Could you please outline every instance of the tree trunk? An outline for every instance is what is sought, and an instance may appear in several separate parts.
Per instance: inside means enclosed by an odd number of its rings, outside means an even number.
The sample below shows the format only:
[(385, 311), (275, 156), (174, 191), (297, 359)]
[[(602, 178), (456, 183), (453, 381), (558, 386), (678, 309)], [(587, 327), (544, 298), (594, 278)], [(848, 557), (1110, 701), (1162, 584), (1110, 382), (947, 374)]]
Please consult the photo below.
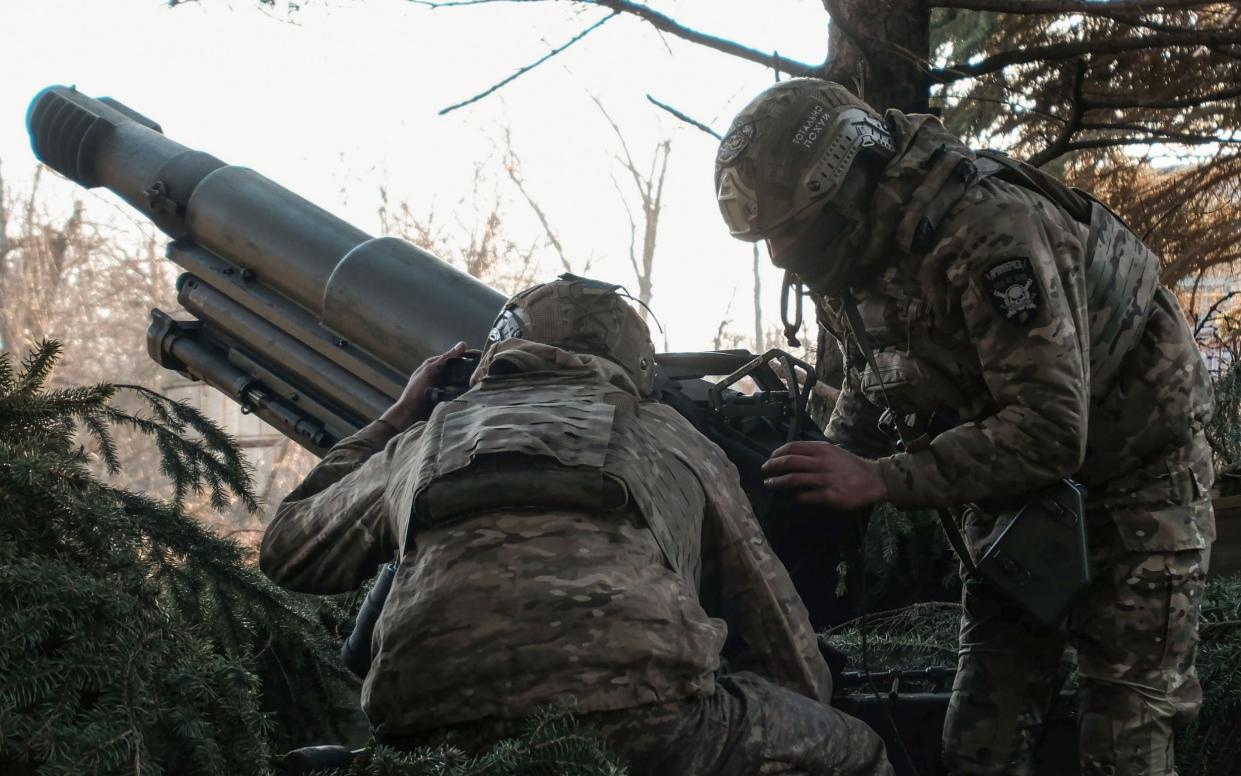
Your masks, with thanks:
[(925, 0), (890, 0), (880, 3), (869, 0), (823, 0), (832, 20), (828, 32), (828, 59), (825, 65), (825, 77), (843, 84), (855, 91), (879, 111), (893, 107), (906, 112), (927, 112), (930, 80), (922, 64), (929, 60), (930, 9)]

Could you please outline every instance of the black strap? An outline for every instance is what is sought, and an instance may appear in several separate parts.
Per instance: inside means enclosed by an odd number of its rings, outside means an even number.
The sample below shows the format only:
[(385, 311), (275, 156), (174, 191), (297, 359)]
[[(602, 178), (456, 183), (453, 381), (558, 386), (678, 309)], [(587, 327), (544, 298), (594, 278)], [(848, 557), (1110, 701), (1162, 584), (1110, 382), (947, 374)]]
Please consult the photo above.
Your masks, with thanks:
[[(784, 328), (784, 334), (789, 347), (799, 347), (801, 343), (796, 336), (803, 323), (803, 285), (800, 279), (793, 273), (786, 270), (783, 276), (781, 298), (781, 317)], [(794, 295), (795, 316), (791, 321), (788, 312), (790, 292)]]
[[(884, 399), (885, 413), (892, 421), (905, 451), (909, 452), (929, 446), (929, 439), (924, 435), (916, 435), (906, 422), (903, 414), (894, 411), (867, 333), (858, 310), (856, 300), (846, 291), (842, 300), (849, 328), (858, 347), (874, 374)], [(966, 541), (955, 521), (946, 508), (935, 509), (943, 531), (953, 549), (969, 573), (974, 573), (975, 563)]]

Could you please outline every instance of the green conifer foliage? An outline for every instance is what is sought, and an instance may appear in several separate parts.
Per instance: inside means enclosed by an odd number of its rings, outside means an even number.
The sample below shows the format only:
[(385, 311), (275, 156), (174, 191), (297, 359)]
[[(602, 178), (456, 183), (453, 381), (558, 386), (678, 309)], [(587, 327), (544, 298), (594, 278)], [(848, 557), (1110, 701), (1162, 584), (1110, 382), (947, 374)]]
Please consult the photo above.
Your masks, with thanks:
[(1203, 707), (1198, 719), (1188, 727), (1178, 742), (1178, 763), (1183, 776), (1223, 776), (1241, 773), (1241, 689), (1241, 578), (1229, 577), (1209, 583), (1203, 600), (1198, 668), (1204, 691)]
[(572, 716), (564, 712), (549, 709), (538, 713), (529, 720), (520, 736), (498, 742), (484, 754), (471, 756), (454, 746), (450, 735), (443, 743), (406, 752), (382, 746), (373, 747), (355, 759), (349, 768), (332, 771), (328, 776), (624, 776), (627, 772), (599, 741), (581, 732)]
[[(1203, 597), (1197, 667), (1205, 696), (1197, 719), (1180, 733), (1176, 746), (1178, 772), (1184, 776), (1234, 776), (1241, 772), (1241, 686), (1241, 577), (1226, 577), (1208, 581)], [(930, 602), (870, 615), (865, 620), (846, 623), (820, 636), (849, 656), (851, 666), (862, 666), (864, 629), (868, 664), (870, 670), (917, 669), (932, 666), (955, 667), (960, 608), (957, 604)], [(864, 686), (857, 692), (869, 693), (872, 688)]]
[(1222, 496), (1239, 495), (1237, 491), (1241, 488), (1241, 362), (1237, 362), (1216, 377), (1214, 383), (1215, 406), (1213, 415), (1205, 430), (1215, 458), (1216, 471), (1219, 475), (1217, 485)]
[[(17, 366), (9, 354), (0, 355), (0, 773), (252, 774), (266, 772), (272, 752), (311, 739), (343, 739), (339, 728), (355, 711), (344, 672), (333, 661), (336, 644), (313, 614), (243, 563), (244, 553), (237, 545), (212, 535), (179, 508), (188, 493), (206, 493), (216, 506), (234, 497), (255, 506), (247, 467), (231, 437), (195, 410), (142, 388), (105, 385), (51, 389), (46, 386), (59, 352), (59, 344), (47, 341)], [(112, 472), (122, 465), (112, 430), (128, 426), (153, 440), (175, 493), (169, 503), (107, 484), (92, 474), (89, 457), (77, 441), (78, 430), (93, 438), (103, 465)], [(139, 396), (142, 410), (128, 413), (111, 402), (120, 390)]]

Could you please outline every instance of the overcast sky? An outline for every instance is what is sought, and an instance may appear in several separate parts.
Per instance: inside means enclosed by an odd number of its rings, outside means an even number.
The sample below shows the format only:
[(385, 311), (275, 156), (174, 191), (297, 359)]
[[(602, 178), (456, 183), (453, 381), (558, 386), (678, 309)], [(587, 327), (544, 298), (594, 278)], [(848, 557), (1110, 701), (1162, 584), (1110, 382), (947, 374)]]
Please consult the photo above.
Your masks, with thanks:
[[(774, 77), (769, 70), (662, 35), (633, 18), (617, 17), (554, 59), (471, 107), (440, 117), (436, 111), (479, 92), (567, 40), (607, 13), (563, 2), (499, 4), (432, 10), (401, 0), (306, 0), (297, 13), (261, 8), (256, 0), (204, 0), (170, 10), (163, 0), (0, 0), (0, 160), (10, 186), (26, 180), (33, 165), (22, 118), (31, 97), (49, 83), (73, 84), (90, 96), (112, 96), (160, 122), (169, 136), (235, 164), (247, 165), (374, 233), (379, 186), (443, 220), (469, 189), (475, 163), (496, 158), (502, 127), (509, 127), (530, 188), (563, 238), (571, 259), (592, 261), (591, 274), (637, 288), (628, 260), (629, 228), (612, 176), (633, 196), (616, 165), (617, 141), (589, 96), (596, 95), (622, 127), (634, 156), (646, 163), (658, 141), (671, 137), (672, 151), (656, 264), (654, 308), (666, 329), (670, 349), (707, 349), (726, 309), (737, 333), (752, 332), (751, 246), (729, 239), (716, 211), (711, 182), (715, 141), (647, 103), (647, 93), (723, 130), (734, 112)], [(826, 26), (821, 4), (804, 0), (684, 0), (649, 3), (689, 25), (805, 61), (820, 61), (825, 55)], [(534, 240), (539, 228), (514, 190), (506, 210), (519, 243)], [(764, 307), (769, 327), (778, 324), (778, 273), (764, 272)], [(91, 196), (99, 213), (110, 207), (107, 192)], [(545, 277), (559, 271), (557, 259), (547, 252)]]

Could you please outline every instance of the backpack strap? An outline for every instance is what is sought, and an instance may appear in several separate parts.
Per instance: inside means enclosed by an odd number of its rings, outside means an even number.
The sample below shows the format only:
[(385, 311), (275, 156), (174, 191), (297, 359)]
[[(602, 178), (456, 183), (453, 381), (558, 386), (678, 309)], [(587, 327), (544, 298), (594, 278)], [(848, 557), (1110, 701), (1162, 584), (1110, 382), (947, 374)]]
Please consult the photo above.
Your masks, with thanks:
[(1082, 190), (1069, 186), (1058, 179), (1033, 166), (993, 150), (985, 149), (976, 152), (978, 158), (976, 163), (979, 177), (994, 177), (1042, 195), (1066, 211), (1077, 221), (1083, 224), (1091, 224), (1094, 198)]

